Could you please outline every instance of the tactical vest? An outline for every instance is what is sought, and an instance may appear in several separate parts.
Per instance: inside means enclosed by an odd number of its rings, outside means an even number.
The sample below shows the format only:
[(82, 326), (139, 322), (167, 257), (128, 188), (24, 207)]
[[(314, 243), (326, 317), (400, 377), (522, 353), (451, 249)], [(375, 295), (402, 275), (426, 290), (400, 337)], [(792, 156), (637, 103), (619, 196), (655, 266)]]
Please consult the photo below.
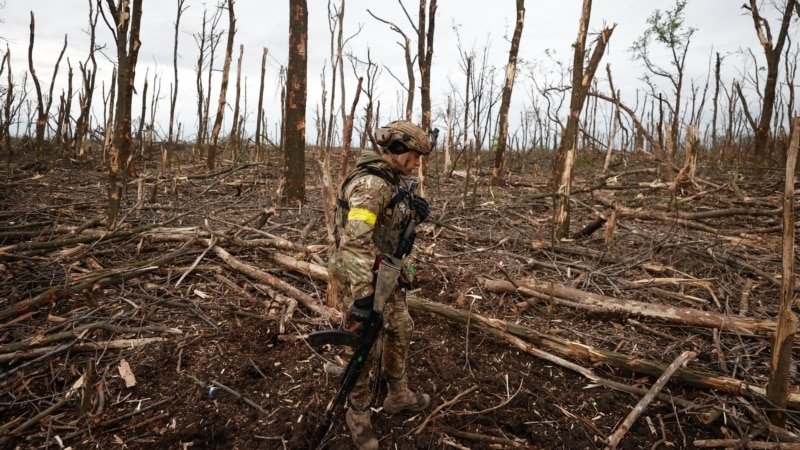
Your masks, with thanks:
[(411, 218), (410, 213), (409, 201), (410, 197), (406, 189), (400, 187), (400, 178), (382, 169), (368, 163), (356, 167), (341, 184), (334, 217), (335, 223), (334, 235), (336, 248), (339, 247), (340, 236), (347, 222), (350, 207), (345, 195), (345, 191), (350, 182), (365, 175), (372, 175), (381, 178), (392, 190), (393, 195), (389, 203), (384, 210), (379, 212), (372, 238), (374, 244), (384, 255), (393, 255), (398, 246), (403, 233)]

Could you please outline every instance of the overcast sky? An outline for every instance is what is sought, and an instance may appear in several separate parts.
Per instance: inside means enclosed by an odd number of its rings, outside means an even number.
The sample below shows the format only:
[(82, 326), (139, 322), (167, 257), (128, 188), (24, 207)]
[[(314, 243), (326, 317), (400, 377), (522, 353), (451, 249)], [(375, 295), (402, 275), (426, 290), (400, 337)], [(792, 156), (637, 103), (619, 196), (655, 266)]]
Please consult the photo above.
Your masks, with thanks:
[[(88, 0), (5, 0), (5, 8), (0, 10), (0, 37), (6, 40), (12, 55), (12, 68), (17, 75), (26, 70), (31, 11), (36, 23), (34, 65), (46, 93), (55, 62), (67, 35), (68, 47), (56, 81), (56, 98), (65, 87), (68, 57), (75, 73), (73, 84), (78, 91), (80, 74), (78, 66), (88, 55)], [(475, 50), (480, 54), (489, 45), (490, 63), (499, 68), (498, 83), (502, 83), (502, 69), (506, 63), (516, 15), (514, 0), (440, 0), (436, 19), (432, 94), (435, 110), (443, 110), (454, 86), (462, 86), (464, 77), (459, 64), (458, 36), (463, 50)], [(233, 90), (239, 45), (244, 45), (243, 78), (247, 84), (247, 112), (251, 122), (255, 119), (262, 50), (265, 46), (269, 52), (264, 104), (273, 133), (280, 109), (278, 72), (287, 62), (288, 26), (288, 0), (236, 0), (237, 29), (231, 75)], [(734, 52), (749, 48), (763, 62), (752, 20), (740, 3), (729, 0), (689, 0), (686, 10), (686, 26), (697, 28), (688, 54), (687, 75), (704, 85), (714, 51), (729, 56), (724, 67), (733, 76), (742, 71), (744, 58)], [(405, 70), (398, 34), (369, 16), (366, 9), (414, 34), (397, 1), (347, 0), (344, 24), (348, 51), (364, 59), (369, 47), (373, 61), (384, 66), (377, 84), (383, 122), (396, 118), (400, 110), (396, 105), (401, 88), (388, 69), (402, 78)], [(628, 49), (646, 27), (646, 20), (655, 9), (666, 10), (674, 8), (675, 0), (594, 0), (590, 31), (599, 32), (604, 26), (617, 25), (597, 77), (605, 80), (605, 63), (611, 63), (616, 86), (629, 96), (643, 84), (638, 80), (644, 72), (641, 63), (631, 60)], [(528, 1), (519, 58), (550, 65), (546, 51), (569, 66), (580, 14), (581, 0)], [(169, 89), (172, 82), (172, 51), (177, 0), (144, 1), (137, 83), (141, 88), (146, 73), (162, 76), (158, 121), (162, 131), (167, 127)], [(196, 128), (195, 66), (199, 49), (193, 36), (201, 30), (203, 10), (213, 11), (215, 1), (186, 0), (189, 7), (180, 21), (179, 63), (180, 67), (178, 117), (187, 131)], [(311, 133), (321, 96), (320, 73), (329, 64), (330, 38), (326, 0), (309, 0), (309, 31), (307, 128)], [(111, 81), (108, 58), (98, 56), (103, 67), (98, 76), (98, 87)], [(110, 32), (101, 19), (97, 32), (100, 43), (110, 43)], [(514, 93), (514, 105), (521, 109), (527, 94), (520, 88)], [(222, 37), (215, 66), (222, 67), (226, 37)], [(346, 85), (348, 111), (356, 83), (352, 78)], [(777, 25), (778, 14), (765, 6), (764, 15)], [(220, 81), (215, 79), (211, 104), (215, 106)], [(414, 18), (418, 2), (404, 0)], [(141, 98), (134, 99), (134, 117), (138, 116)], [(227, 29), (227, 15), (222, 15), (220, 30)], [(106, 53), (113, 58), (113, 44), (109, 44)], [(346, 74), (352, 77), (351, 65), (346, 63)], [(256, 127), (252, 123), (247, 126), (250, 135)], [(229, 91), (228, 102), (233, 101), (233, 91)], [(151, 81), (149, 95), (155, 89)], [(225, 119), (230, 125), (230, 112)]]

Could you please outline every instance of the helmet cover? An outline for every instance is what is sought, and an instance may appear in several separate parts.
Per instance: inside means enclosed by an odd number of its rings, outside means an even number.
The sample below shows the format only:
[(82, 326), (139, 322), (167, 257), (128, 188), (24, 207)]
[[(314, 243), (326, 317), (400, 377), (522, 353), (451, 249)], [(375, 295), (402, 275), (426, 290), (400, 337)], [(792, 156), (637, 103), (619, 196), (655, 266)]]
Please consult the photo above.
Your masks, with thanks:
[[(401, 154), (410, 151), (416, 151), (422, 155), (429, 155), (434, 147), (430, 137), (425, 133), (423, 129), (409, 121), (397, 121), (389, 123), (387, 126), (376, 129), (375, 138), (377, 144), (395, 154)], [(402, 144), (399, 150), (397, 144)]]

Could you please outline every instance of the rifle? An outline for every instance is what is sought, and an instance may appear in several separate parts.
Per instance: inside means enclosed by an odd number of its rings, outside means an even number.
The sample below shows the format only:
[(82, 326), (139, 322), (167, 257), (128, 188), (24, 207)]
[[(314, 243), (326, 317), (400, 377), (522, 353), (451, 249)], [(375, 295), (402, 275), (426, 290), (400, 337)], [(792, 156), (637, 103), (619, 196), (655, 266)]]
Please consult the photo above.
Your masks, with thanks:
[(311, 438), (311, 448), (320, 448), (323, 440), (334, 422), (336, 408), (344, 405), (348, 396), (354, 387), (365, 365), (369, 354), (383, 326), (382, 312), (387, 299), (396, 286), (400, 273), (400, 267), (394, 264), (387, 258), (383, 258), (379, 263), (377, 273), (373, 307), (367, 320), (362, 323), (360, 332), (352, 332), (341, 330), (326, 330), (314, 332), (308, 335), (308, 340), (311, 345), (316, 346), (327, 344), (349, 346), (355, 350), (340, 378), (340, 384), (335, 396), (328, 404), (323, 417)]
[[(353, 354), (339, 380), (339, 387), (333, 399), (327, 404), (323, 417), (311, 437), (310, 447), (315, 449), (324, 447), (323, 441), (334, 421), (337, 408), (344, 405), (348, 396), (354, 387), (365, 365), (369, 354), (383, 326), (382, 313), (386, 302), (396, 287), (402, 269), (389, 258), (380, 254), (376, 259), (374, 296), (373, 307), (367, 320), (363, 322), (359, 333), (341, 330), (326, 330), (309, 333), (308, 341), (312, 346), (333, 345), (344, 345), (355, 349)], [(412, 217), (408, 223), (398, 246), (393, 256), (400, 260), (409, 254), (414, 242), (416, 222)], [(419, 181), (413, 179), (407, 191), (412, 195)]]

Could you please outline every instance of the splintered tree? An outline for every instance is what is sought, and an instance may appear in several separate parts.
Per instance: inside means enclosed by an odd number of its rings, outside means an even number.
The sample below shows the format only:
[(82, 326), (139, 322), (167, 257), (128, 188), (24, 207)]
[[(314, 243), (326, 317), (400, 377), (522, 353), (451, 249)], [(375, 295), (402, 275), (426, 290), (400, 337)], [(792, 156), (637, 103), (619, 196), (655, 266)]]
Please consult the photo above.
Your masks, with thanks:
[(289, 53), (287, 72), (287, 92), (285, 100), (284, 144), (283, 155), (283, 171), (285, 187), (285, 201), (301, 203), (305, 196), (305, 119), (307, 95), (307, 48), (308, 26), (308, 9), (306, 0), (290, 0)]
[(88, 0), (89, 8), (89, 35), (90, 39), (89, 54), (85, 63), (79, 63), (79, 68), (81, 72), (82, 89), (79, 94), (79, 115), (75, 123), (75, 131), (74, 138), (72, 142), (72, 153), (77, 157), (82, 158), (85, 153), (85, 139), (88, 133), (92, 107), (92, 101), (94, 93), (97, 69), (97, 64), (95, 56), (96, 44), (96, 29), (97, 23), (101, 9), (94, 10), (93, 5), (93, 0)]
[(135, 71), (141, 42), (139, 38), (143, 0), (118, 0), (116, 4), (113, 0), (107, 0), (106, 4), (113, 23), (108, 23), (116, 44), (118, 70), (116, 84), (117, 88), (113, 129), (113, 139), (108, 156), (109, 180), (108, 190), (109, 210), (107, 227), (111, 230), (115, 227), (126, 179), (134, 171), (131, 164), (132, 102), (135, 79)]
[(497, 146), (495, 156), (495, 160), (491, 183), (494, 187), (502, 185), (504, 176), (503, 172), (504, 160), (504, 154), (506, 149), (508, 132), (508, 115), (513, 87), (516, 73), (517, 58), (520, 40), (524, 25), (525, 5), (524, 0), (516, 0), (517, 19), (511, 45), (506, 73), (505, 83), (503, 88), (501, 104), (499, 113), (498, 138)]
[(554, 240), (558, 241), (565, 238), (569, 235), (570, 216), (570, 199), (572, 176), (578, 138), (580, 114), (596, 71), (601, 61), (603, 53), (616, 25), (604, 29), (599, 36), (585, 72), (584, 67), (588, 29), (591, 14), (592, 0), (584, 0), (579, 25), (578, 35), (574, 47), (572, 87), (570, 106), (570, 112), (562, 141), (556, 156), (554, 178)]
[(798, 320), (792, 309), (792, 304), (795, 294), (795, 275), (794, 270), (795, 262), (795, 218), (794, 214), (795, 172), (797, 161), (798, 147), (800, 147), (800, 118), (794, 118), (793, 123), (791, 144), (788, 150), (785, 171), (783, 213), (783, 235), (782, 272), (777, 330), (774, 336), (771, 363), (771, 372), (767, 390), (767, 397), (775, 408), (770, 410), (769, 416), (771, 421), (777, 426), (784, 427), (788, 419), (786, 410), (787, 404), (787, 398), (792, 368), (792, 350), (798, 325)]
[(234, 10), (234, 0), (227, 0), (228, 7), (229, 25), (226, 47), (226, 54), (223, 67), (217, 112), (212, 130), (208, 149), (207, 162), (207, 168), (214, 171), (215, 165), (216, 149), (223, 119), (226, 102), (226, 97), (229, 78), (229, 71), (232, 58), (236, 21)]

